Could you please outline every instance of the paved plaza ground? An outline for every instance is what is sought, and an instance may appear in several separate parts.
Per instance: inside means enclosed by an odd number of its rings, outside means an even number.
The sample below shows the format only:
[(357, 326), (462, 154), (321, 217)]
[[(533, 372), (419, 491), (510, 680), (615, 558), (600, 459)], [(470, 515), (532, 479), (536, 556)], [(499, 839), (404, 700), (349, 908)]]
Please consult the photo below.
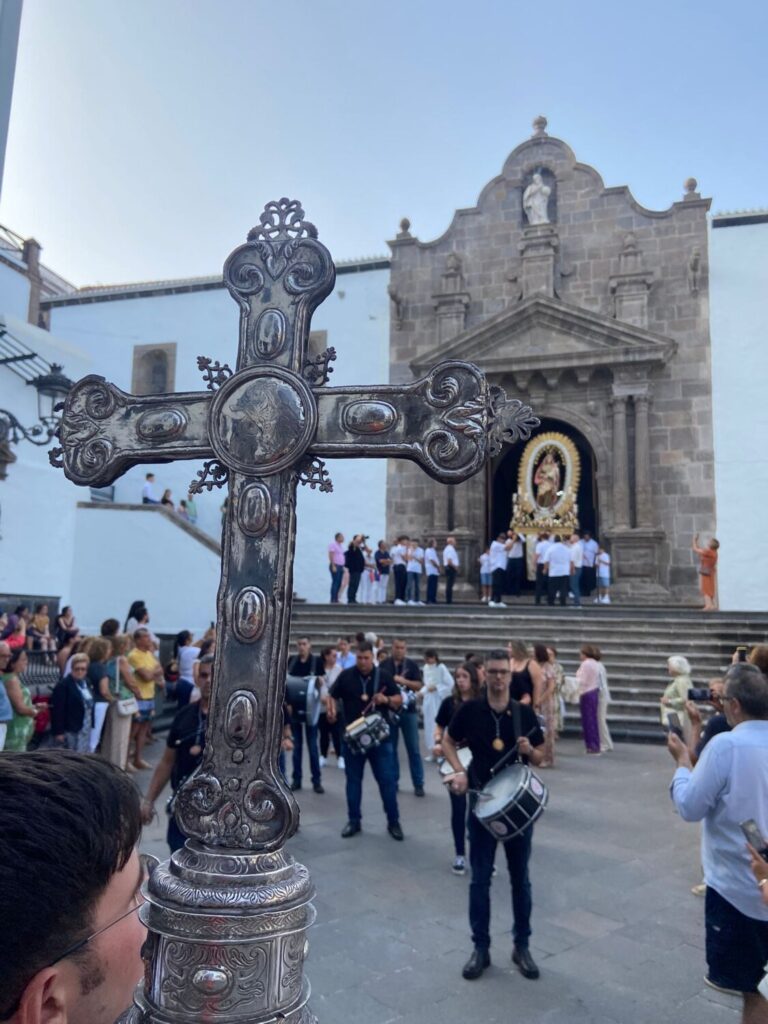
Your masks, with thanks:
[[(307, 971), (313, 988), (312, 1005), (322, 1024), (461, 1024), (518, 1020), (557, 1024), (644, 1024), (668, 1020), (680, 1024), (734, 1024), (741, 1002), (705, 987), (703, 901), (689, 892), (699, 879), (699, 826), (683, 823), (674, 812), (667, 792), (674, 765), (663, 747), (624, 744), (600, 758), (585, 758), (578, 740), (560, 742), (557, 769), (544, 773), (551, 789), (550, 807), (535, 828), (532, 862), (534, 905), (532, 951), (541, 969), (540, 981), (526, 981), (510, 963), (511, 908), (505, 862), (499, 851), (492, 895), (493, 966), (476, 982), (463, 981), (460, 970), (471, 950), (467, 922), (468, 877), (453, 876), (448, 799), (433, 765), (427, 766), (427, 798), (416, 799), (404, 767), (400, 803), (405, 842), (398, 843), (389, 838), (373, 778), (365, 775), (363, 834), (342, 841), (340, 831), (346, 821), (343, 772), (331, 766), (324, 771), (325, 796), (315, 795), (310, 788), (300, 792), (301, 830), (289, 846), (294, 856), (310, 868), (317, 888), (317, 922), (311, 931)], [(167, 856), (159, 824), (144, 836), (147, 850)], [(159, 743), (150, 748), (156, 758), (161, 750)]]

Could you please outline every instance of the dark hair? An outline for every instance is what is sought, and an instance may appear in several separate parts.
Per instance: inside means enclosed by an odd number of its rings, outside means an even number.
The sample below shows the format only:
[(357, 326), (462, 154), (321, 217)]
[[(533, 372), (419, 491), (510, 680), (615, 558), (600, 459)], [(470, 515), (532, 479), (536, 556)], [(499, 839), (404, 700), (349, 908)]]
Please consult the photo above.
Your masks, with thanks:
[(15, 671), (15, 667), (21, 656), (27, 653), (26, 647), (22, 646), (22, 647), (11, 649), (11, 651), (7, 666), (5, 671)]
[(215, 663), (215, 656), (212, 654), (206, 654), (201, 656), (198, 660), (199, 664), (203, 665), (207, 665)]
[(751, 718), (764, 720), (768, 718), (768, 681), (757, 666), (746, 663), (736, 663), (729, 668), (724, 677), (727, 697), (737, 700), (745, 714)]
[(467, 652), (464, 657), (465, 662), (467, 663), (471, 662), (477, 666), (483, 666), (486, 659), (484, 655), (473, 652)]
[(553, 654), (557, 657), (558, 651), (554, 644), (550, 643), (546, 645), (547, 651), (551, 650)]
[(549, 658), (546, 645), (542, 643), (537, 643), (533, 644), (534, 658), (539, 664), (548, 664)]
[(110, 638), (116, 636), (119, 631), (119, 620), (112, 618), (108, 618), (102, 623), (100, 629), (100, 636)]
[(358, 645), (365, 641), (365, 632), (360, 631), (355, 634), (355, 640)]
[(188, 642), (192, 637), (192, 633), (187, 630), (181, 630), (176, 636), (174, 642), (173, 657), (177, 659), (180, 648), (186, 646)]
[(62, 607), (60, 614), (62, 616), (68, 612), (69, 611), (71, 611), (71, 606), (67, 605)]
[[(472, 661), (467, 661), (456, 667), (453, 678), (460, 669), (466, 671), (470, 677), (472, 684), (472, 699), (477, 699), (480, 697), (482, 688), (479, 680), (479, 676), (476, 663)], [(455, 705), (462, 702), (462, 697), (457, 684), (455, 684), (451, 694)]]
[(357, 644), (357, 653), (360, 653), (368, 651), (373, 653), (373, 645), (368, 641), (364, 640)]
[(0, 902), (6, 934), (14, 938), (0, 945), (0, 976), (4, 980), (0, 997), (0, 1018), (8, 1018), (35, 974), (88, 934), (92, 927), (96, 905), (114, 874), (125, 867), (139, 839), (141, 827), (138, 791), (127, 774), (98, 757), (64, 750), (41, 750), (5, 753), (0, 760)]
[(21, 604), (14, 609), (14, 614), (20, 617), (24, 613), (29, 611), (28, 605)]
[(202, 661), (209, 653), (214, 644), (214, 638), (210, 638), (203, 641), (200, 646), (200, 653), (198, 661)]
[(327, 646), (322, 648), (321, 653), (321, 657), (324, 659), (330, 655), (331, 653), (335, 653), (336, 648), (332, 646)]
[(439, 655), (436, 649), (432, 648), (429, 648), (424, 650), (424, 659), (432, 658), (439, 663), (440, 661)]
[(139, 622), (146, 611), (146, 603), (142, 600), (137, 600), (132, 603), (125, 621), (124, 630), (126, 633), (128, 630), (128, 622), (131, 618), (135, 618)]
[(601, 659), (601, 650), (596, 644), (585, 643), (580, 647), (580, 651), (586, 658), (590, 658), (600, 662)]
[(46, 604), (44, 601), (43, 603), (39, 603), (35, 605), (35, 614), (40, 613), (45, 606), (46, 608)]
[(485, 661), (496, 661), (501, 660), (510, 663), (510, 657), (508, 651), (504, 649), (491, 649), (486, 655)]

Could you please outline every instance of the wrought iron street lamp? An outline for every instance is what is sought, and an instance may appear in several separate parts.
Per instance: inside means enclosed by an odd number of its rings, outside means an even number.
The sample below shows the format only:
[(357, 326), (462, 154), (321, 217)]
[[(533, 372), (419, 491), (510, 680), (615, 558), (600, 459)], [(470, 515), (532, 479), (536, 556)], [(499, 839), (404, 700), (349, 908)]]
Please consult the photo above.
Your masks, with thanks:
[(38, 403), (38, 422), (26, 428), (11, 411), (0, 409), (0, 444), (9, 442), (15, 444), (24, 439), (37, 446), (45, 446), (51, 441), (57, 429), (59, 420), (58, 407), (62, 403), (73, 386), (73, 382), (63, 375), (63, 366), (53, 363), (48, 373), (41, 375), (26, 383), (36, 388)]

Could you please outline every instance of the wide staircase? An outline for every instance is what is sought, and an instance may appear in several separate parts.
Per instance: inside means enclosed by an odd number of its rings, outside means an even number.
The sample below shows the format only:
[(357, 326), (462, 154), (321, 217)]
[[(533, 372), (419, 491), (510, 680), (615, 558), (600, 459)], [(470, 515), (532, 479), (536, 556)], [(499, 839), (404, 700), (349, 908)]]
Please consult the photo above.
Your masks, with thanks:
[[(567, 674), (576, 673), (580, 645), (585, 642), (596, 643), (601, 648), (613, 699), (608, 712), (611, 731), (615, 739), (650, 742), (663, 740), (659, 716), (659, 699), (667, 683), (666, 660), (671, 654), (685, 655), (691, 663), (693, 684), (702, 686), (725, 671), (736, 646), (768, 642), (768, 613), (709, 613), (675, 607), (585, 606), (581, 608), (538, 608), (532, 604), (519, 604), (505, 610), (474, 606), (417, 607), (322, 605), (303, 604), (294, 606), (291, 628), (292, 645), (300, 635), (309, 635), (315, 652), (337, 640), (339, 636), (372, 631), (389, 643), (394, 636), (406, 639), (410, 656), (420, 660), (425, 647), (434, 647), (451, 670), (471, 651), (483, 653), (514, 638), (555, 645)], [(579, 730), (578, 706), (567, 705), (566, 732)]]

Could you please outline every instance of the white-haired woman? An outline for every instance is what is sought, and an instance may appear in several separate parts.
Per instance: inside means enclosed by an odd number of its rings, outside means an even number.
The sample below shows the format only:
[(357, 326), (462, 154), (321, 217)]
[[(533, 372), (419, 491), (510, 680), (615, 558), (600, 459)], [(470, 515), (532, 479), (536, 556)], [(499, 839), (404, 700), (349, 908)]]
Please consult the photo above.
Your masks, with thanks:
[(686, 741), (690, 736), (692, 725), (686, 707), (689, 689), (692, 685), (691, 678), (691, 667), (688, 659), (680, 655), (673, 655), (667, 659), (667, 669), (670, 680), (660, 701), (661, 723), (666, 726), (669, 714), (673, 712), (680, 716)]

